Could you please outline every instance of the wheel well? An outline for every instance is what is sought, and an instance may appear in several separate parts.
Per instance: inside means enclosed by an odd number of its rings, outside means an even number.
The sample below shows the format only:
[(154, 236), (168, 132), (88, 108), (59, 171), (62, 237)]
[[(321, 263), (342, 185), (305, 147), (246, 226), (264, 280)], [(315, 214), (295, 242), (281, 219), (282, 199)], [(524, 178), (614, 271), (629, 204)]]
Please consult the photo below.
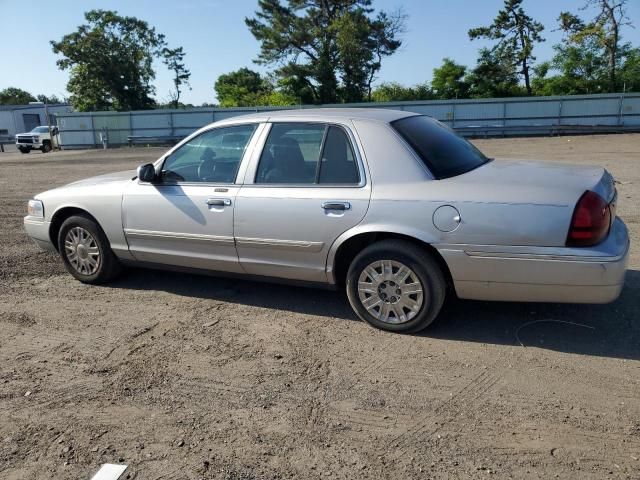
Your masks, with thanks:
[(41, 142), (44, 144), (50, 144), (51, 142), (51, 140), (47, 139), (45, 139)]
[(95, 218), (85, 210), (75, 207), (65, 207), (55, 212), (49, 230), (49, 237), (56, 250), (58, 250), (58, 235), (61, 227), (65, 220), (71, 216), (80, 214), (89, 218), (99, 225), (99, 224)]
[(444, 274), (448, 289), (455, 292), (454, 285), (450, 271), (446, 262), (439, 252), (432, 245), (410, 236), (396, 233), (384, 232), (367, 232), (350, 238), (341, 245), (336, 253), (334, 261), (334, 275), (336, 283), (342, 287), (346, 281), (346, 277), (349, 266), (358, 253), (371, 244), (378, 241), (388, 239), (400, 239), (408, 241), (426, 250), (436, 261)]

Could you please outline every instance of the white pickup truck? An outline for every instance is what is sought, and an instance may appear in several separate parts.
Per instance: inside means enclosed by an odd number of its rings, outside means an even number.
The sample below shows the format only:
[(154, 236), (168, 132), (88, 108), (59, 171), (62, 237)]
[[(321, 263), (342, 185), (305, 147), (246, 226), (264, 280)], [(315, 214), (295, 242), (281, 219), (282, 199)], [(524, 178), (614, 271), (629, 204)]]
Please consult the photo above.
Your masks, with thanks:
[(39, 126), (34, 128), (31, 132), (18, 134), (15, 136), (17, 148), (24, 154), (28, 153), (32, 150), (40, 150), (44, 153), (50, 152), (53, 148), (58, 146), (58, 128), (55, 126)]

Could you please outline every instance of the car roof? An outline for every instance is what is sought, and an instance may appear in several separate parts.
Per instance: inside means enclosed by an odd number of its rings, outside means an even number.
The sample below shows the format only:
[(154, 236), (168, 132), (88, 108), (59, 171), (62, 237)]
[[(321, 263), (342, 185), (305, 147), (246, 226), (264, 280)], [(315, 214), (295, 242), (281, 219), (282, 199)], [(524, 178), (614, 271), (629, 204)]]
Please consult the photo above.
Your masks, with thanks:
[(253, 114), (232, 117), (215, 123), (240, 123), (253, 120), (258, 121), (278, 121), (278, 119), (289, 119), (294, 118), (302, 120), (320, 120), (325, 121), (351, 119), (355, 119), (372, 120), (387, 123), (403, 118), (416, 115), (417, 113), (398, 110), (379, 108), (302, 108), (293, 110), (279, 110), (258, 112)]

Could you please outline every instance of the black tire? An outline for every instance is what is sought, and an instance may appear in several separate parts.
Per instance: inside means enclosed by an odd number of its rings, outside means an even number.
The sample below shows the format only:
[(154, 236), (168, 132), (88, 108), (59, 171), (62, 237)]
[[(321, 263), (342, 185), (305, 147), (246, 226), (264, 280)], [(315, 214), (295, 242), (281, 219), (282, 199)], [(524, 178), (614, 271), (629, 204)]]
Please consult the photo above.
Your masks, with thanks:
[(30, 153), (30, 149), (29, 148), (19, 147), (19, 149), (22, 154), (26, 154)]
[[(58, 236), (58, 247), (60, 255), (68, 272), (81, 282), (89, 284), (100, 284), (108, 282), (114, 279), (122, 271), (122, 266), (111, 249), (107, 238), (99, 225), (87, 215), (75, 215), (66, 219), (61, 226)], [(69, 232), (76, 227), (88, 232), (93, 239), (99, 253), (96, 270), (89, 272), (81, 272), (72, 264), (71, 255), (65, 245), (65, 240)], [(77, 251), (75, 255), (80, 255)]]
[(51, 143), (47, 141), (45, 141), (42, 146), (41, 149), (42, 153), (47, 153), (51, 151), (52, 150)]
[[(353, 260), (348, 271), (346, 281), (346, 290), (349, 301), (356, 314), (363, 320), (375, 327), (393, 332), (414, 333), (424, 329), (433, 323), (441, 309), (446, 296), (446, 284), (444, 275), (438, 264), (428, 252), (411, 242), (400, 240), (391, 239), (377, 242), (362, 250)], [(408, 318), (415, 313), (410, 310), (401, 311), (401, 315), (406, 315), (408, 319), (399, 323), (391, 323), (379, 320), (363, 306), (359, 295), (358, 288), (359, 279), (365, 268), (374, 263), (383, 260), (387, 260), (403, 264), (411, 270), (421, 285), (422, 293), (422, 303), (417, 313), (412, 318)], [(399, 283), (391, 288), (403, 287)], [(382, 292), (378, 287), (377, 292)], [(394, 320), (400, 320), (397, 316)], [(377, 295), (387, 295), (381, 293)]]

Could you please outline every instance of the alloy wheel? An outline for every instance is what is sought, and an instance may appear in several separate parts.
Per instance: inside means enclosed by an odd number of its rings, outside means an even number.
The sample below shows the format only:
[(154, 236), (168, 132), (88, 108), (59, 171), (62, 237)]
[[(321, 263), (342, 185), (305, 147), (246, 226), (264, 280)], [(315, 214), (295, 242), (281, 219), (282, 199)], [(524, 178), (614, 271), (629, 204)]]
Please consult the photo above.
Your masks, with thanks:
[(72, 267), (79, 273), (83, 275), (93, 275), (98, 269), (101, 261), (99, 248), (95, 239), (86, 229), (77, 226), (70, 229), (65, 236), (65, 253), (68, 260)]
[(361, 304), (373, 317), (382, 322), (393, 324), (405, 323), (413, 319), (419, 312), (425, 300), (425, 294), (423, 286), (418, 277), (411, 269), (402, 263), (394, 260), (378, 260), (370, 264), (362, 270), (358, 280), (358, 294)]

